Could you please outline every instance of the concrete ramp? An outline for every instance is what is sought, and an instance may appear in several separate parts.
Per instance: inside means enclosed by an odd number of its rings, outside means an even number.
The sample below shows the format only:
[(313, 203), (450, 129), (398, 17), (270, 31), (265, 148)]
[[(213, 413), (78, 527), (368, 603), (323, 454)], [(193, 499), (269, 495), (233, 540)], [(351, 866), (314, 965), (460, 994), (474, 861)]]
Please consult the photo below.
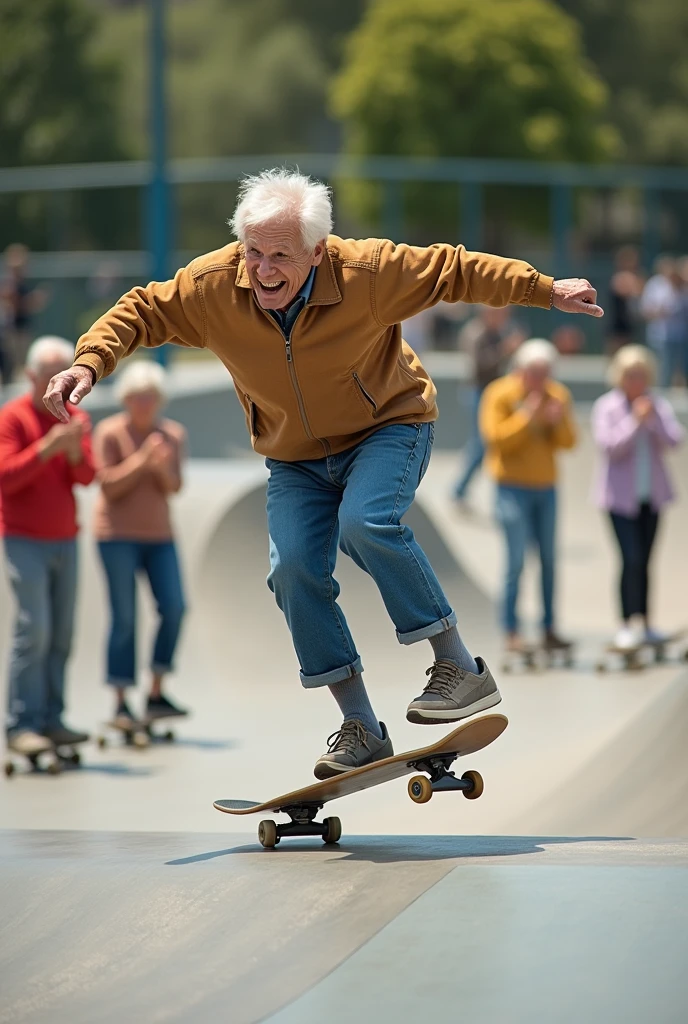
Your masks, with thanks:
[(688, 912), (688, 844), (604, 838), (360, 836), (339, 851), (297, 842), (276, 851), (259, 851), (248, 836), (213, 834), (35, 832), (0, 832), (0, 930), (1, 1024), (119, 1024), (124, 1021), (252, 1024), (264, 1020), (312, 1024), (322, 1020), (405, 1023), (460, 1015), (479, 1024), (503, 1020), (519, 1024), (538, 1018), (570, 1024), (578, 1021), (683, 1024), (687, 1006), (685, 919)]

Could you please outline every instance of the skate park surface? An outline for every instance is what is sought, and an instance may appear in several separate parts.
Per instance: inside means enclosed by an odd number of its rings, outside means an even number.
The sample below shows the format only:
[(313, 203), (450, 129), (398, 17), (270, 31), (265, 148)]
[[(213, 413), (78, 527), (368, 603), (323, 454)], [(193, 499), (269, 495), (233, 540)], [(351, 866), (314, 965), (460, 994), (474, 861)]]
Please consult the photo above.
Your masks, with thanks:
[[(0, 783), (0, 862), (0, 1022), (219, 1021), (409, 1021), (458, 1013), (470, 1021), (685, 1021), (688, 1017), (688, 983), (685, 978), (688, 860), (687, 666), (674, 660), (639, 673), (594, 673), (595, 660), (615, 626), (615, 558), (606, 524), (589, 503), (592, 445), (584, 429), (580, 447), (562, 462), (559, 587), (562, 631), (579, 640), (574, 668), (503, 674), (496, 616), (502, 553), (486, 480), (477, 480), (470, 514), (458, 514), (448, 497), (458, 462), (455, 453), (436, 451), (409, 520), (439, 573), (469, 646), (493, 667), (511, 725), (498, 741), (459, 765), (482, 772), (486, 793), (475, 802), (440, 793), (423, 807), (410, 803), (404, 779), (340, 801), (327, 810), (343, 819), (342, 841), (328, 849), (316, 839), (285, 840), (276, 851), (262, 850), (256, 839), (257, 818), (220, 816), (211, 806), (218, 797), (260, 800), (311, 782), (314, 761), (339, 723), (330, 694), (301, 690), (287, 629), (265, 585), (267, 554), (264, 508), (265, 469), (259, 458), (192, 460), (175, 512), (190, 609), (171, 694), (194, 711), (177, 728), (177, 742), (138, 751), (117, 744), (84, 747), (83, 768), (54, 777), (23, 774)], [(337, 571), (344, 607), (362, 656), (373, 703), (399, 751), (430, 742), (429, 732), (405, 722), (405, 707), (426, 681), (427, 645), (400, 648), (374, 585), (342, 555)], [(68, 721), (97, 733), (112, 708), (101, 677), (107, 615), (103, 583), (87, 530), (83, 530), (76, 643), (70, 673)], [(680, 499), (664, 518), (654, 564), (656, 620), (666, 630), (686, 625), (688, 454), (685, 448), (671, 459)], [(4, 579), (0, 585), (0, 651), (7, 652), (11, 604)], [(537, 578), (529, 571), (522, 603), (527, 621), (535, 621)], [(153, 611), (142, 593), (143, 657), (149, 645)], [(92, 489), (81, 498), (81, 522), (89, 524)]]

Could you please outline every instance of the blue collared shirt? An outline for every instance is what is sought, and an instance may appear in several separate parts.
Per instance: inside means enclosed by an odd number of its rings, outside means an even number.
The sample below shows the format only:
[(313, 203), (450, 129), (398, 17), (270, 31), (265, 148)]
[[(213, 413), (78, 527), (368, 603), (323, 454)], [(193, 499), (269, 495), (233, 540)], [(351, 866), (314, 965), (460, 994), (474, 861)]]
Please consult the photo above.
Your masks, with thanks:
[(277, 323), (286, 339), (289, 340), (293, 326), (299, 314), (308, 301), (312, 290), (316, 268), (313, 266), (306, 280), (292, 302), (286, 310), (268, 310), (269, 313)]

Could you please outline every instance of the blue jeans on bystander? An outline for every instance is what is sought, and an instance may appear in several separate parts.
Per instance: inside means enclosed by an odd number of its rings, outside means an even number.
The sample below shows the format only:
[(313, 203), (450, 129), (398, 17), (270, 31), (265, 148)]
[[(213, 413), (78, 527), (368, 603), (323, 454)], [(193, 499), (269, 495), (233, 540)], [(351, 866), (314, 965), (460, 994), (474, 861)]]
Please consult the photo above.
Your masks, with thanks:
[(9, 671), (8, 714), (6, 728), (8, 733), (30, 730), (40, 733), (60, 727), (64, 704), (65, 670), (71, 647), (77, 580), (77, 550), (75, 540), (49, 541), (17, 536), (5, 536), (4, 544), (8, 577), (17, 602), (17, 615), (14, 626)]
[(111, 622), (107, 653), (107, 682), (115, 687), (128, 687), (136, 684), (136, 578), (138, 573), (146, 573), (156, 602), (160, 620), (153, 652), (151, 667), (154, 672), (163, 673), (171, 669), (185, 609), (180, 570), (174, 541), (152, 542), (128, 540), (99, 541), (98, 547), (106, 574), (111, 606)]
[(544, 629), (553, 629), (554, 613), (553, 608), (554, 592), (555, 558), (556, 494), (554, 487), (537, 488), (498, 484), (496, 498), (496, 516), (504, 531), (507, 560), (505, 586), (503, 601), (502, 620), (505, 630), (510, 633), (518, 632), (517, 604), (519, 585), (527, 548), (531, 544), (538, 548), (540, 557), (543, 612), (542, 623)]

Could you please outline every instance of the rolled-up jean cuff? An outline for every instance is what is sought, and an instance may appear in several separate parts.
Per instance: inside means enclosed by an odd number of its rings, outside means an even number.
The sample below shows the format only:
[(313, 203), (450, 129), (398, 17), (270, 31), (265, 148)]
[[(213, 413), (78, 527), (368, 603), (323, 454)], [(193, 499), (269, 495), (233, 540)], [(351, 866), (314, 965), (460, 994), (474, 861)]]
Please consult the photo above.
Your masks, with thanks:
[(315, 675), (307, 676), (301, 671), (300, 676), (301, 682), (304, 688), (315, 688), (332, 685), (341, 682), (363, 672), (362, 660), (359, 656), (353, 663), (332, 670), (328, 672)]
[(136, 681), (132, 679), (122, 679), (114, 677), (108, 677), (107, 681), (107, 685), (119, 688), (128, 688), (136, 686)]
[(172, 664), (165, 664), (157, 662), (153, 662), (151, 665), (151, 671), (155, 674), (164, 674), (168, 673), (172, 671)]
[(410, 645), (419, 641), (424, 640), (444, 632), (456, 626), (457, 622), (457, 618), (456, 613), (452, 611), (449, 616), (440, 619), (428, 625), (406, 633), (396, 633), (399, 643), (403, 645)]

